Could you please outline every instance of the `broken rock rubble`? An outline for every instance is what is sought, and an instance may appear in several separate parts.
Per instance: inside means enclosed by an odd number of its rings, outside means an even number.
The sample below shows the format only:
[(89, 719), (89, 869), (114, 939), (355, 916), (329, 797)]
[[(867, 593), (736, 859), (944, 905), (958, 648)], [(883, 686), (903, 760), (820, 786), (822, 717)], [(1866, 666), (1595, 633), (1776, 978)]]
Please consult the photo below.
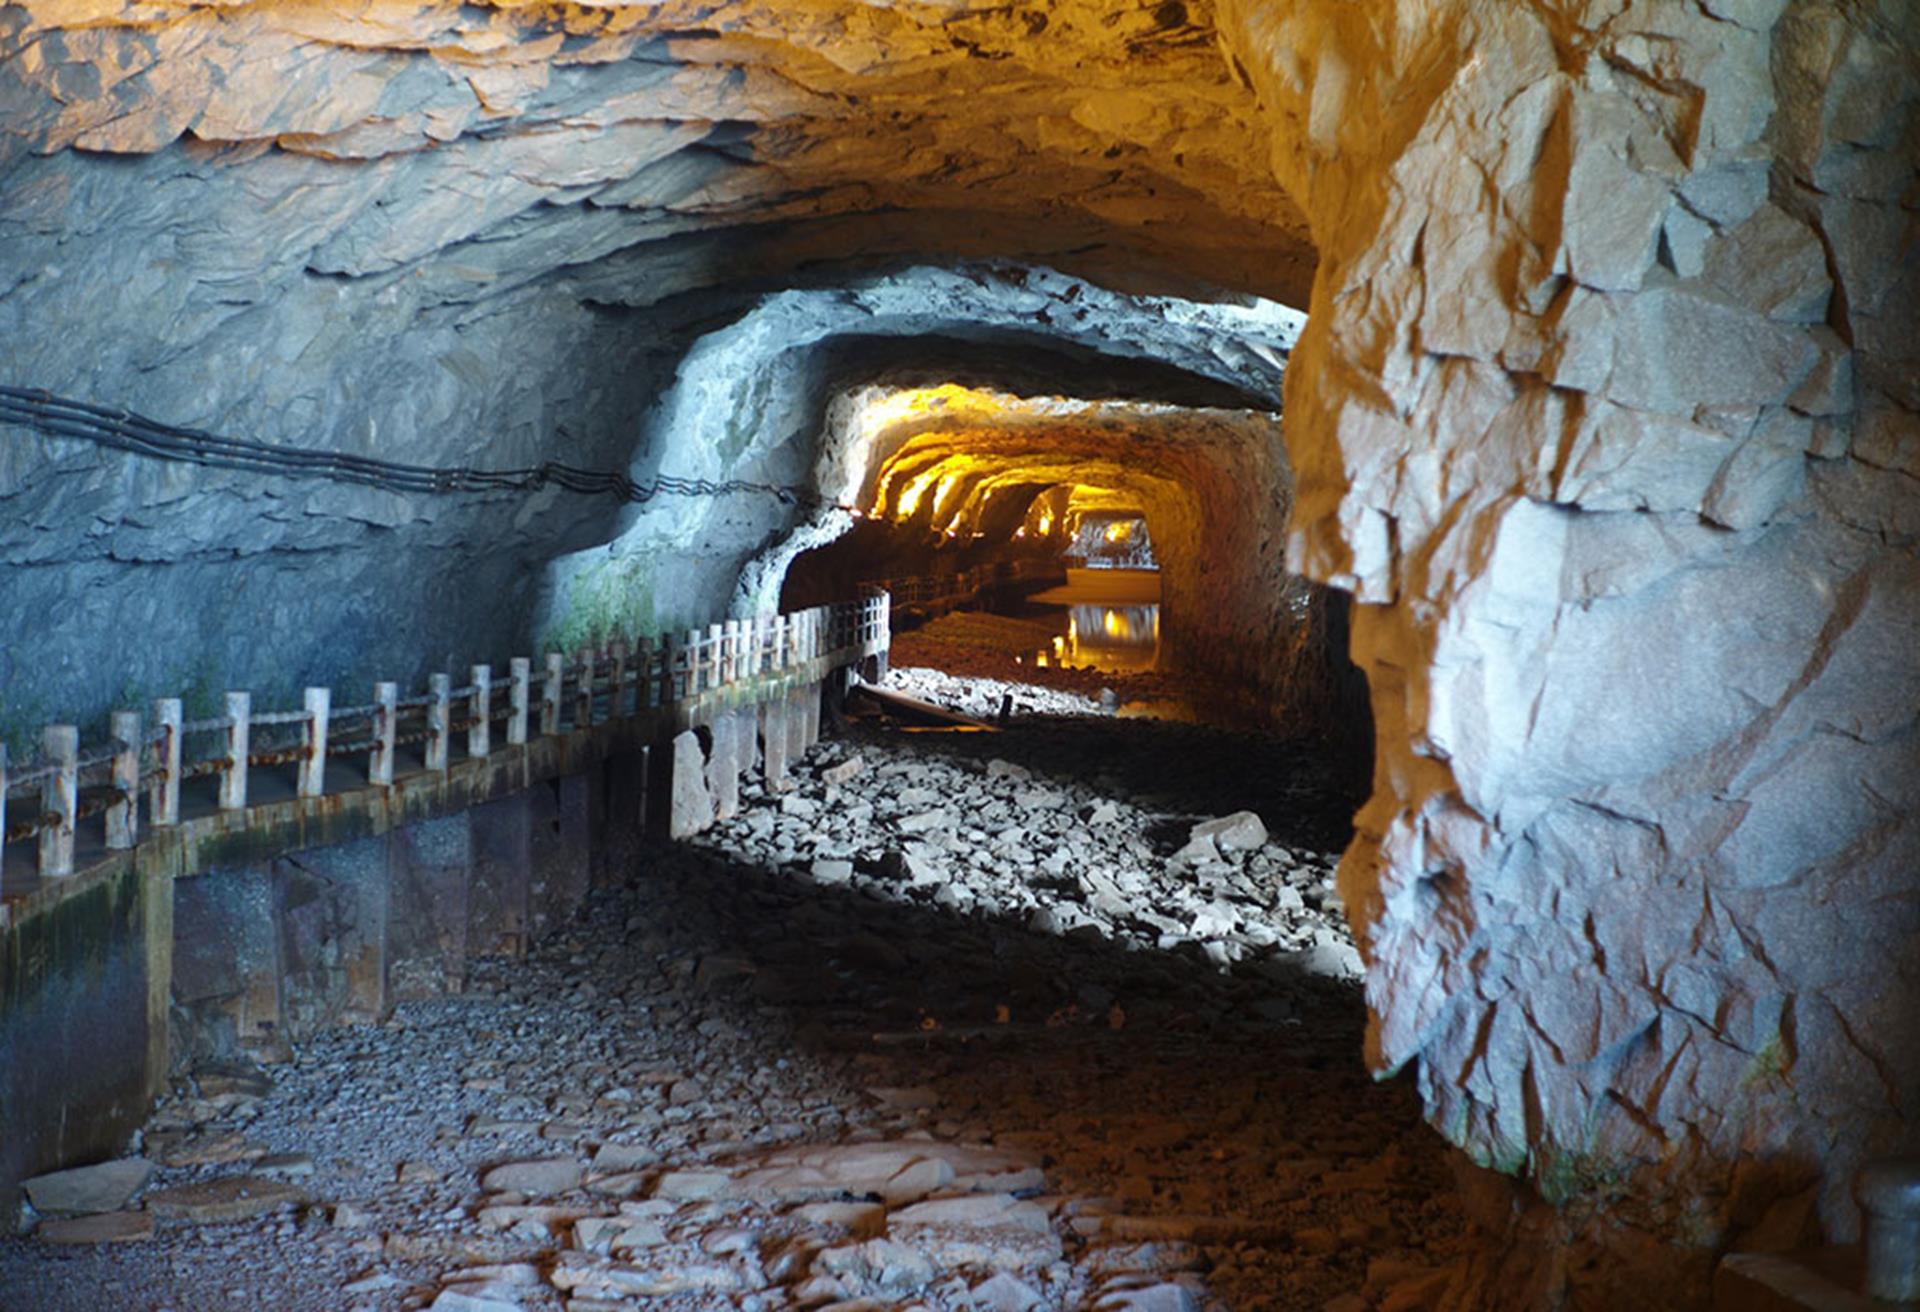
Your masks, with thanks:
[[(693, 840), (713, 850), (734, 850), (817, 883), (889, 897), (902, 895), (975, 914), (1001, 914), (1050, 935), (1080, 933), (1161, 950), (1190, 945), (1221, 967), (1261, 960), (1309, 973), (1356, 979), (1362, 969), (1332, 893), (1333, 856), (1276, 842), (1260, 815), (1250, 810), (1190, 819), (1110, 795), (1077, 780), (1047, 778), (1016, 762), (992, 756), (980, 763), (900, 746), (881, 758), (875, 748), (828, 740), (815, 749), (811, 767), (796, 768), (779, 798), (748, 785), (740, 813)], [(1170, 852), (1152, 835), (1179, 822), (1186, 842)]]

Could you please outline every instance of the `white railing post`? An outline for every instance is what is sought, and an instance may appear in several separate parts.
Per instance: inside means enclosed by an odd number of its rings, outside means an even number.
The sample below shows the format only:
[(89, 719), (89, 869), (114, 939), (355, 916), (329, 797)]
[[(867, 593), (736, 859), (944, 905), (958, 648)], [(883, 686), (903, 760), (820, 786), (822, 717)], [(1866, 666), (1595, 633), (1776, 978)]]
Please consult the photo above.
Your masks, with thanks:
[(428, 734), (425, 765), (428, 770), (444, 773), (449, 767), (451, 719), (451, 678), (446, 672), (429, 675)]
[(685, 696), (690, 699), (700, 692), (703, 658), (703, 635), (699, 629), (689, 630), (685, 647), (686, 679)]
[(658, 704), (658, 686), (653, 674), (654, 646), (650, 637), (642, 637), (637, 640), (634, 662), (636, 675), (634, 705), (634, 714), (639, 715)]
[(53, 725), (43, 729), (43, 765), (56, 767), (44, 780), (42, 788), (42, 826), (39, 836), (39, 872), (42, 877), (66, 877), (73, 873), (78, 784), (77, 760), (79, 740), (77, 726)]
[(395, 764), (398, 712), (398, 685), (394, 682), (376, 682), (375, 687), (374, 744), (371, 750), (368, 772), (370, 785), (386, 787), (392, 785)]
[(491, 738), (491, 704), (492, 690), (490, 665), (480, 664), (471, 667), (470, 678), (473, 689), (469, 705), (470, 724), (467, 733), (467, 751), (471, 758), (484, 758), (490, 754)]
[(785, 670), (787, 666), (788, 623), (786, 614), (776, 614), (772, 621), (769, 654), (771, 668), (776, 672)]
[(111, 715), (110, 730), (121, 746), (112, 759), (110, 786), (118, 795), (109, 805), (105, 813), (106, 846), (114, 851), (132, 848), (137, 840), (140, 763), (144, 748), (141, 714), (136, 711), (116, 711)]
[(557, 652), (547, 654), (546, 671), (541, 710), (540, 730), (543, 735), (550, 735), (559, 732), (565, 668), (565, 657)]
[(325, 687), (308, 687), (304, 693), (304, 707), (308, 715), (306, 751), (300, 762), (296, 795), (302, 797), (320, 797), (325, 791), (324, 781), (330, 725), (330, 689)]
[(594, 671), (597, 658), (597, 649), (590, 646), (581, 648), (577, 655), (580, 671), (578, 682), (575, 723), (577, 728), (591, 728), (593, 723)]
[(741, 653), (742, 627), (738, 619), (729, 619), (724, 624), (722, 672), (724, 682), (729, 685), (739, 680), (743, 674), (744, 664)]
[(609, 692), (609, 720), (623, 719), (622, 702), (626, 684), (627, 646), (625, 640), (616, 638), (609, 645), (611, 668)]
[(223, 810), (240, 810), (247, 805), (250, 734), (251, 699), (249, 692), (228, 692), (225, 701), (227, 726), (227, 765), (220, 778), (219, 807)]
[(527, 741), (530, 694), (531, 660), (527, 657), (515, 657), (510, 659), (510, 713), (507, 729), (507, 742), (511, 745), (522, 745)]
[(161, 698), (154, 701), (154, 717), (162, 733), (156, 744), (156, 768), (158, 772), (149, 795), (150, 822), (154, 827), (170, 826), (178, 823), (181, 774), (183, 707), (179, 698)]
[(707, 632), (707, 639), (710, 650), (707, 654), (708, 676), (709, 687), (722, 687), (725, 683), (725, 657), (726, 653), (724, 625), (716, 622), (709, 625)]

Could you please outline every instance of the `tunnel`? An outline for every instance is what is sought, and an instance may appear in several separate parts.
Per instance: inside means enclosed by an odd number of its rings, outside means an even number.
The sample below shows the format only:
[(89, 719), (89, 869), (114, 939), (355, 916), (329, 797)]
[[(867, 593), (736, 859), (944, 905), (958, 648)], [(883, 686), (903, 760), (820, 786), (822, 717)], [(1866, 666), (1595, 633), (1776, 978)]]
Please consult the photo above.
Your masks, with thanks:
[(1920, 18), (1899, 0), (1028, 2), (986, 5), (19, 0), (0, 8), (0, 1312), (251, 1308), (578, 1312), (633, 1308), (1311, 1309), (1316, 1312), (1898, 1306), (1920, 1289), (1920, 145)]

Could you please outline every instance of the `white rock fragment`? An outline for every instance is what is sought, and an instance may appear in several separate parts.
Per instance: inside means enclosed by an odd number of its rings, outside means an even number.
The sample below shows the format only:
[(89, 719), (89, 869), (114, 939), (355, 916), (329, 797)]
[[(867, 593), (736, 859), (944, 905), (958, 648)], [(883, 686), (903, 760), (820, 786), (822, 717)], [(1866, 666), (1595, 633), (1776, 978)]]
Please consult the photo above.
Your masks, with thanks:
[(152, 1176), (155, 1164), (145, 1158), (133, 1157), (39, 1175), (23, 1181), (21, 1186), (36, 1211), (51, 1216), (114, 1212), (124, 1207)]
[(823, 857), (808, 867), (808, 874), (813, 874), (815, 884), (843, 884), (852, 878), (852, 861), (831, 861)]
[(849, 783), (861, 774), (865, 768), (862, 758), (857, 754), (835, 765), (821, 770), (821, 778), (824, 783), (831, 786), (841, 786)]
[(547, 1158), (502, 1164), (487, 1171), (481, 1178), (482, 1188), (490, 1192), (512, 1192), (533, 1196), (546, 1196), (565, 1192), (579, 1187), (585, 1176), (585, 1165), (575, 1158)]
[(1268, 830), (1258, 814), (1251, 811), (1240, 811), (1224, 817), (1204, 821), (1194, 825), (1189, 832), (1189, 844), (1209, 839), (1218, 849), (1230, 851), (1254, 851), (1268, 841)]

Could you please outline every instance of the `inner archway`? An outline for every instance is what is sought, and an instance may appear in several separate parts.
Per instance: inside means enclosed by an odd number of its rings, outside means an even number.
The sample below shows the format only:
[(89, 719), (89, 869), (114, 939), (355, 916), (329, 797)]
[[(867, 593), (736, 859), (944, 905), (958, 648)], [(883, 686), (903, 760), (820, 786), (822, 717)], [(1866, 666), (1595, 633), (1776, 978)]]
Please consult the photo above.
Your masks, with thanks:
[[(1703, 1301), (1713, 1266), (1740, 1250), (1858, 1239), (1857, 1167), (1915, 1148), (1920, 1072), (1902, 981), (1914, 977), (1916, 595), (1913, 177), (1920, 39), (1904, 10), (1839, 0), (1610, 6), (1172, 3), (1119, 12), (1075, 1), (984, 10), (837, 4), (695, 12), (672, 5), (90, 5), (28, 2), (0, 13), (0, 329), (11, 369), (5, 427), (0, 733), (26, 779), (55, 727), (104, 752), (114, 712), (179, 699), (205, 725), (240, 691), (286, 715), (309, 688), (415, 687), (480, 662), (670, 636), (777, 605), (782, 542), (807, 550), (844, 528), (812, 500), (828, 403), (917, 359), (916, 387), (953, 382), (935, 343), (1062, 349), (1145, 375), (1157, 365), (1226, 390), (1180, 403), (1235, 411), (1283, 409), (1294, 481), (1287, 539), (1248, 557), (1353, 598), (1352, 658), (1366, 673), (1376, 733), (1371, 795), (1341, 869), (1342, 900), (1367, 963), (1370, 1067), (1417, 1078), (1435, 1132), (1515, 1185), (1490, 1222), (1572, 1251), (1570, 1287)], [(68, 903), (31, 869), (38, 833), (8, 843), (7, 908)], [(1226, 665), (1245, 644), (1188, 607), (1180, 658)], [(1524, 1296), (1531, 1272), (1485, 1263), (1460, 1279), (1456, 1302)], [(960, 381), (1023, 396), (1172, 398), (1024, 382), (991, 369)], [(0, 1148), (0, 1202), (22, 1173), (68, 1160), (14, 1135)], [(7, 1095), (81, 1086), (11, 1062)], [(164, 457), (142, 447), (131, 411), (175, 430)], [(146, 1055), (166, 1048), (165, 983), (147, 1011)], [(535, 475), (567, 468), (629, 500)], [(52, 1143), (89, 1118), (47, 1114)], [(1310, 304), (1304, 332), (1275, 311)]]

